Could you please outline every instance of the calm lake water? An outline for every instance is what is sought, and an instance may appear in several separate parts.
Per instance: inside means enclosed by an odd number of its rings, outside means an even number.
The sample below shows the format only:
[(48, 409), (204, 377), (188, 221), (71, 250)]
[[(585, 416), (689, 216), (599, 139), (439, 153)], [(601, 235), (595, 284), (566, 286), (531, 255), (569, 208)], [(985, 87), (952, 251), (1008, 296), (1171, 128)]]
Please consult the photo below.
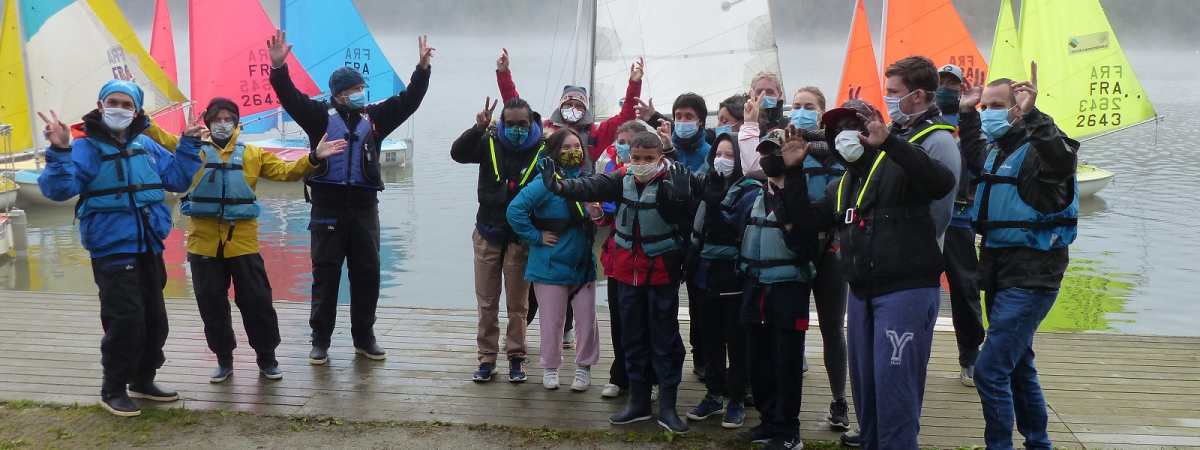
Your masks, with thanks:
[[(1167, 118), (1158, 125), (1147, 125), (1086, 143), (1081, 153), (1088, 162), (1116, 173), (1115, 183), (1082, 204), (1081, 235), (1072, 248), (1072, 264), (1057, 303), (1044, 329), (1089, 330), (1145, 334), (1200, 335), (1193, 322), (1200, 314), (1200, 305), (1194, 298), (1196, 268), (1192, 264), (1200, 253), (1200, 244), (1189, 225), (1200, 222), (1200, 183), (1195, 175), (1200, 126), (1189, 118), (1200, 101), (1193, 74), (1200, 70), (1200, 53), (1127, 50), (1133, 67), (1159, 113)], [(416, 146), (412, 167), (385, 170), (387, 188), (380, 196), (382, 247), (382, 305), (475, 308), (470, 238), (476, 206), (475, 193), (476, 167), (456, 164), (448, 157), (450, 143), (471, 124), (485, 96), (496, 96), (494, 61), (501, 45), (484, 39), (430, 37), (438, 48), (430, 90), (418, 114), (392, 137), (415, 136)], [(96, 293), (86, 252), (80, 246), (70, 207), (28, 209), (30, 246), (28, 259), (0, 258), (0, 289), (85, 293)], [(260, 182), (259, 195), (263, 208), (260, 243), (277, 300), (308, 301), (311, 283), (307, 208), (300, 183)], [(814, 84), (830, 92), (837, 83), (844, 43), (793, 48), (780, 44), (787, 90)], [(547, 67), (553, 62), (561, 66), (561, 53), (552, 61), (538, 39), (503, 43), (513, 55), (518, 88), (543, 112), (557, 97), (559, 69), (547, 77)], [(169, 266), (168, 296), (192, 297), (185, 255), (184, 217), (179, 217), (165, 257)], [(380, 38), (392, 59), (405, 80), (415, 57), (411, 35)], [(181, 60), (186, 60), (186, 45), (177, 41)], [(343, 281), (342, 301), (349, 301), (348, 287)], [(659, 109), (669, 108), (669, 99), (658, 99)]]

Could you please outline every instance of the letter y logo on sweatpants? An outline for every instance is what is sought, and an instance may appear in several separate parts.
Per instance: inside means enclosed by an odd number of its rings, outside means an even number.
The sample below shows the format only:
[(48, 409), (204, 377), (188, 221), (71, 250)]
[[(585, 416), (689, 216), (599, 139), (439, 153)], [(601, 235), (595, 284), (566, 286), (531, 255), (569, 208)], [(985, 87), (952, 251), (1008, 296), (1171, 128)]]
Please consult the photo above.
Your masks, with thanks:
[(890, 361), (892, 365), (900, 365), (902, 362), (902, 355), (904, 347), (911, 341), (914, 336), (912, 332), (906, 332), (899, 336), (894, 330), (886, 330), (887, 336), (893, 348), (892, 356)]

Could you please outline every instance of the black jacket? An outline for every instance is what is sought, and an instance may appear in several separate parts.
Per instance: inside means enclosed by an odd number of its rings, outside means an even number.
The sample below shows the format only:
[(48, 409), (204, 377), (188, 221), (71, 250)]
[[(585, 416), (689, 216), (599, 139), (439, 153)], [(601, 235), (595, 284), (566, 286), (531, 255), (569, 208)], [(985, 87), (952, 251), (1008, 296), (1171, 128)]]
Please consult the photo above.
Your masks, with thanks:
[[(306, 133), (310, 141), (310, 148), (315, 149), (327, 130), (330, 108), (334, 107), (346, 122), (348, 129), (353, 130), (361, 119), (360, 114), (355, 114), (343, 105), (335, 105), (328, 101), (312, 100), (309, 95), (298, 90), (292, 81), (286, 64), (271, 71), (270, 81), (281, 106)], [(379, 149), (378, 144), (412, 115), (419, 107), (427, 91), (431, 68), (423, 69), (416, 67), (405, 90), (380, 102), (365, 106), (374, 126), (374, 134), (368, 138), (372, 148)], [(341, 207), (374, 205), (378, 203), (378, 191), (364, 188), (323, 183), (312, 183), (311, 188), (311, 202), (315, 205)]]
[(840, 235), (839, 265), (855, 296), (861, 299), (868, 299), (902, 290), (939, 286), (944, 262), (936, 237), (937, 231), (929, 211), (930, 202), (948, 195), (955, 187), (953, 173), (940, 162), (931, 158), (919, 144), (913, 144), (890, 134), (879, 149), (887, 154), (875, 173), (851, 223), (846, 223), (844, 211), (854, 206), (879, 151), (870, 148), (854, 163), (845, 162), (839, 154), (834, 154), (848, 169), (844, 176), (843, 206), (838, 206), (838, 183), (831, 184), (825, 196), (814, 203), (816, 220), (825, 220), (815, 229), (822, 230), (836, 224)]
[[(1021, 167), (1017, 181), (1018, 193), (1022, 200), (1038, 211), (1051, 213), (1063, 210), (1074, 200), (1075, 192), (1073, 178), (1076, 171), (1079, 143), (1067, 137), (1055, 124), (1053, 118), (1036, 108), (1016, 122), (1008, 132), (994, 143), (988, 143), (981, 130), (980, 116), (978, 112), (963, 113), (959, 115), (960, 139), (964, 162), (972, 174), (980, 175), (991, 149), (998, 148), (998, 159), (1004, 158), (1028, 142), (1031, 148)], [(1069, 262), (1068, 247), (1046, 251), (1029, 248), (989, 248), (981, 245), (979, 265), (977, 271), (980, 289), (991, 292), (1012, 287), (1058, 289)]]
[[(478, 173), (477, 195), (479, 206), (476, 217), (477, 222), (511, 234), (511, 229), (506, 215), (508, 206), (525, 185), (520, 183), (523, 178), (527, 184), (533, 180), (541, 168), (537, 162), (538, 150), (544, 143), (544, 139), (526, 151), (518, 152), (505, 149), (496, 137), (497, 130), (496, 126), (491, 126), (485, 131), (479, 131), (473, 125), (452, 143), (450, 154), (452, 159), (461, 164), (479, 164)], [(495, 146), (496, 152), (495, 161), (499, 168), (500, 180), (497, 180), (497, 170), (493, 167), (490, 141), (496, 138)], [(540, 123), (541, 117), (535, 113), (532, 119), (536, 123)], [(525, 171), (529, 171), (527, 178)]]

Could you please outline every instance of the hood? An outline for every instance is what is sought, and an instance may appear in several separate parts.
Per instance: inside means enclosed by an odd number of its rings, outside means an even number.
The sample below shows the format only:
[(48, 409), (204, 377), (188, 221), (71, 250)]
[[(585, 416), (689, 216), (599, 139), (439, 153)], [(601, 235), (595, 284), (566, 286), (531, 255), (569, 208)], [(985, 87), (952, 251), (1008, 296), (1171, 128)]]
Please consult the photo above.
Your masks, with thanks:
[[(122, 148), (124, 143), (117, 142), (108, 128), (103, 122), (103, 115), (98, 108), (84, 115), (81, 123), (72, 126), (72, 133), (74, 138), (87, 137), (108, 142)], [(125, 132), (125, 138), (126, 142), (132, 141), (136, 136), (142, 134), (150, 125), (150, 121), (144, 112), (140, 109)]]
[(734, 169), (730, 177), (727, 177), (727, 185), (740, 180), (743, 176), (743, 172), (741, 166), (740, 150), (737, 138), (734, 133), (722, 133), (718, 134), (710, 146), (710, 151), (706, 157), (706, 161), (709, 168), (713, 171), (718, 144), (723, 141), (728, 141), (732, 143), (733, 153)]
[(595, 118), (590, 108), (585, 108), (584, 114), (580, 120), (574, 124), (568, 124), (562, 116), (561, 111), (561, 103), (553, 111), (549, 117), (550, 123), (556, 127), (561, 128), (571, 127), (582, 133), (589, 133)]

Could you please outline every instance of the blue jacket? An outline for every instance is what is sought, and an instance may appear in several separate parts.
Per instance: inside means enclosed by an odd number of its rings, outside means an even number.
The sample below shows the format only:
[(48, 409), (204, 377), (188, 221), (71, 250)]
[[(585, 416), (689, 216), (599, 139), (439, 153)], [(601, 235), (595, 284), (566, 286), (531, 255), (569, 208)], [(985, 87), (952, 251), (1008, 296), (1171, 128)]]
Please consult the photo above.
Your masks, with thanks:
[[(534, 226), (532, 217), (539, 219), (567, 219), (571, 217), (569, 208), (576, 208), (577, 203), (558, 196), (545, 189), (539, 173), (517, 196), (507, 208), (507, 219), (514, 232), (530, 246), (525, 279), (532, 282), (559, 285), (575, 285), (593, 281), (597, 279), (595, 259), (592, 248), (591, 233), (586, 226), (574, 225), (555, 233), (560, 240), (552, 247), (543, 244), (541, 232)], [(575, 169), (565, 173), (567, 179), (580, 177), (580, 169)]]
[[(138, 209), (110, 212), (92, 212), (80, 218), (81, 244), (90, 252), (92, 259), (119, 253), (160, 253), (164, 249), (163, 241), (172, 229), (172, 215), (169, 207), (159, 201)], [(124, 143), (117, 143), (103, 123), (100, 112), (95, 110), (84, 117), (83, 131), (88, 138), (102, 140), (123, 149), (135, 140), (141, 141), (152, 169), (160, 178), (164, 190), (174, 192), (187, 192), (195, 175), (202, 165), (199, 153), (201, 142), (198, 138), (183, 137), (173, 154), (140, 134), (149, 126), (145, 114), (139, 114), (127, 130)], [(77, 136), (69, 149), (50, 147), (46, 153), (46, 166), (38, 181), (42, 194), (53, 201), (65, 201), (84, 192), (89, 184), (97, 177), (101, 163), (101, 150), (84, 138)]]
[(711, 145), (704, 139), (704, 133), (702, 132), (697, 134), (698, 138), (686, 142), (672, 135), (672, 143), (674, 147), (673, 153), (677, 161), (684, 164), (694, 173), (700, 174), (708, 172), (709, 166), (708, 161)]

